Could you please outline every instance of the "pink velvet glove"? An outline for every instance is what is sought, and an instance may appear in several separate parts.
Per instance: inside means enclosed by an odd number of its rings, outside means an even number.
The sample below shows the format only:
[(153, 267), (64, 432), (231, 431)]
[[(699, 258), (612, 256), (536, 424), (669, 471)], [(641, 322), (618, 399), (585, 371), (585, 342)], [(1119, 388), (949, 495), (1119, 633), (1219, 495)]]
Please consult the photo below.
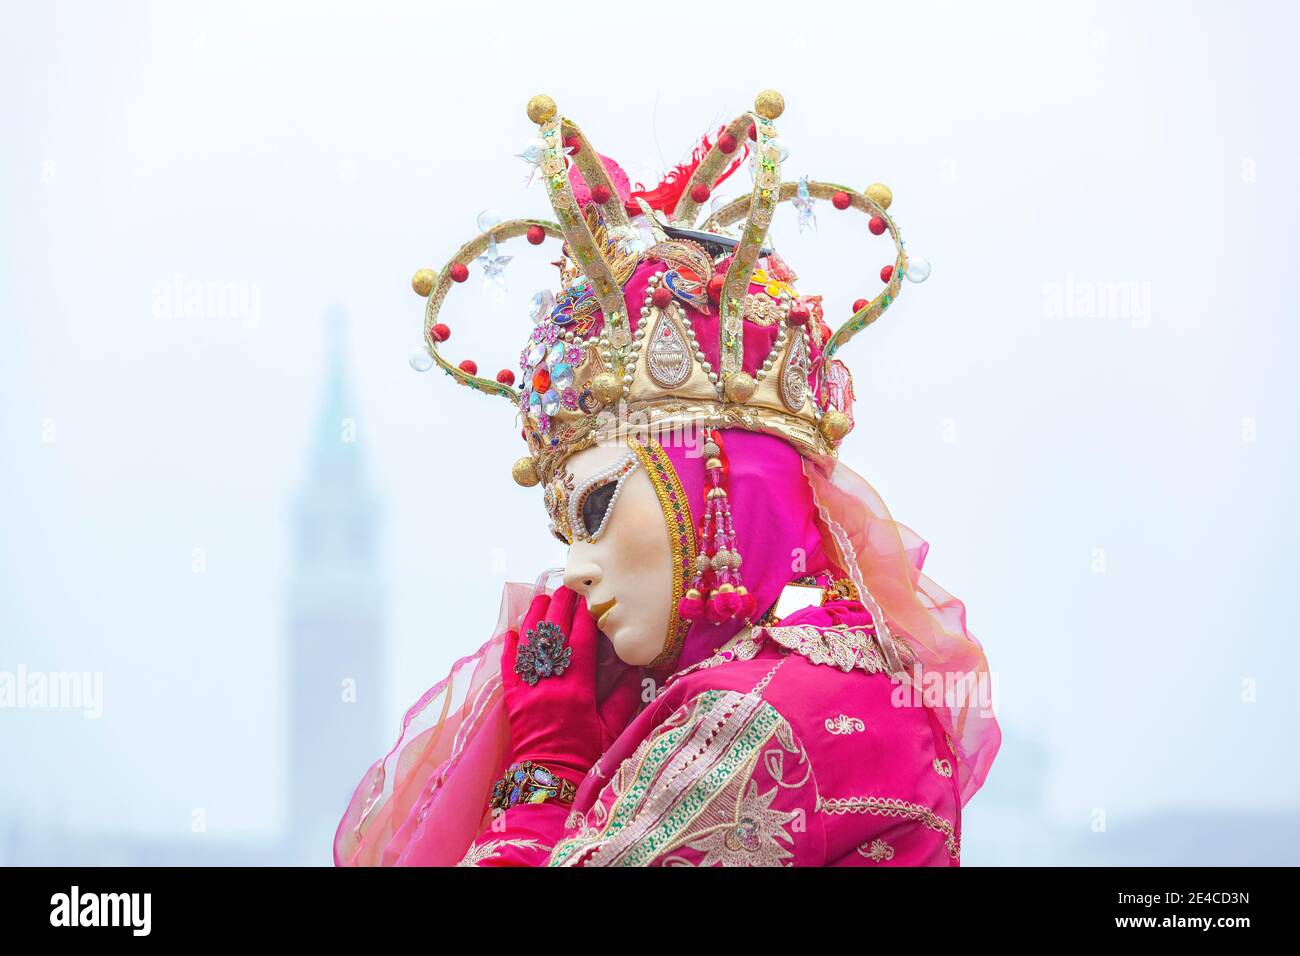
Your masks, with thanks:
[(512, 763), (530, 759), (577, 786), (605, 750), (630, 722), (640, 705), (640, 676), (637, 668), (628, 667), (606, 697), (598, 703), (596, 681), (598, 649), (602, 638), (583, 598), (565, 586), (550, 595), (537, 595), (526, 613), (519, 632), (508, 632), (502, 659), (502, 675), (512, 743)]

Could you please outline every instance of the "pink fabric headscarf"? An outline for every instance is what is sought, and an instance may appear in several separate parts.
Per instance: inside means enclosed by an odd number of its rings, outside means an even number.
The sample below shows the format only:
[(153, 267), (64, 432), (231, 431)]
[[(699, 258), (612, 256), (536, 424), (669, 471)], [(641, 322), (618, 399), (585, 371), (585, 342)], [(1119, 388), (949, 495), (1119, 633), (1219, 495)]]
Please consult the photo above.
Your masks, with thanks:
[[(738, 549), (743, 559), (741, 570), (745, 586), (755, 598), (756, 618), (775, 603), (785, 585), (794, 578), (829, 570), (831, 565), (816, 518), (816, 510), (798, 450), (779, 438), (737, 429), (727, 429), (720, 432), (728, 463), (728, 495), (732, 510)], [(686, 493), (696, 523), (703, 509), (705, 482), (704, 460), (700, 453), (701, 442), (676, 441), (662, 445)], [(741, 619), (719, 623), (703, 620), (693, 622), (684, 640), (679, 657), (669, 667), (670, 672), (690, 666), (707, 657), (746, 625)]]
[[(966, 627), (964, 605), (921, 573), (929, 545), (910, 529), (894, 521), (879, 496), (867, 482), (835, 458), (804, 458), (790, 445), (776, 437), (733, 429), (722, 432), (729, 463), (729, 493), (746, 587), (755, 595), (757, 615), (774, 603), (786, 584), (798, 576), (824, 571), (852, 580), (863, 599), (803, 609), (780, 623), (860, 626), (875, 621), (908, 645), (918, 665), (899, 675), (913, 698), (933, 708), (957, 752), (958, 783), (963, 805), (981, 787), (998, 748), (1001, 736), (991, 708), (990, 674), (982, 648)], [(745, 625), (742, 620), (717, 624), (699, 620), (690, 627), (674, 669), (687, 667), (706, 657)], [(703, 505), (703, 461), (687, 445), (665, 446), (696, 516)]]

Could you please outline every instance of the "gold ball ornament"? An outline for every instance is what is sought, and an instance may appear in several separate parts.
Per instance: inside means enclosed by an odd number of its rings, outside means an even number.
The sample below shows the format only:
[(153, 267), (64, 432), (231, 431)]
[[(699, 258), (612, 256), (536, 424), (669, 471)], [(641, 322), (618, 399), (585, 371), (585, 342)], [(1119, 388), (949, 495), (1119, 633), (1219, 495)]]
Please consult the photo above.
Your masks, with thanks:
[(539, 482), (539, 478), (534, 460), (531, 456), (523, 456), (512, 465), (512, 477), (517, 484), (524, 487), (536, 486)]
[(778, 91), (769, 89), (761, 92), (755, 98), (755, 111), (760, 116), (768, 120), (774, 120), (781, 116), (785, 107), (784, 97)]
[(726, 382), (724, 391), (728, 400), (734, 403), (740, 404), (746, 402), (754, 393), (756, 389), (756, 383), (753, 377), (742, 371), (738, 371), (729, 376)]
[(819, 427), (821, 432), (825, 438), (832, 442), (838, 442), (846, 436), (851, 428), (851, 422), (847, 415), (837, 410), (829, 410), (822, 416)]
[(622, 387), (619, 381), (613, 374), (607, 372), (596, 375), (591, 382), (592, 393), (600, 403), (607, 405), (617, 400), (622, 395)]
[(881, 183), (873, 183), (865, 189), (865, 194), (868, 199), (883, 209), (888, 209), (892, 202), (892, 190), (887, 186)]
[(412, 279), (412, 289), (421, 297), (428, 297), (432, 290), (436, 282), (437, 274), (434, 270), (427, 268), (420, 268), (414, 275)]
[(537, 94), (529, 99), (526, 109), (529, 119), (539, 125), (546, 123), (556, 115), (557, 109), (556, 102), (547, 94)]

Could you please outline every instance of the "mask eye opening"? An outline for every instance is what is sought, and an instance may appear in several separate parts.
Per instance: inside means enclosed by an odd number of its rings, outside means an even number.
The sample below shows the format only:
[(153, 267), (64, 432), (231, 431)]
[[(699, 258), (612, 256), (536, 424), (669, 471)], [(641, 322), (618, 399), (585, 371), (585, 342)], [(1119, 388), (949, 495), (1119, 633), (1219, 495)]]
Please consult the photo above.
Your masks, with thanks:
[[(612, 466), (588, 478), (570, 494), (568, 504), (568, 518), (574, 541), (594, 542), (607, 524), (622, 484), (639, 465), (639, 458), (632, 452)], [(588, 529), (584, 507), (591, 495), (611, 486), (612, 490), (600, 521), (594, 531)]]
[[(621, 480), (608, 480), (591, 487), (583, 496), (578, 508), (581, 523), (580, 528), (589, 540), (594, 540), (607, 523)], [(587, 504), (597, 497), (604, 497), (603, 506), (598, 503), (599, 513), (588, 511)]]

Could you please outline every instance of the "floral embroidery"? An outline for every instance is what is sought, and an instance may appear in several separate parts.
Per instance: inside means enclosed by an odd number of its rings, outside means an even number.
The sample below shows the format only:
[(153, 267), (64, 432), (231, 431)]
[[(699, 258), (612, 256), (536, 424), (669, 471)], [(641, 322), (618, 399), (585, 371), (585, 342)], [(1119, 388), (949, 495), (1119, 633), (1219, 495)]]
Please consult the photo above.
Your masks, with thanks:
[(895, 851), (885, 840), (877, 838), (868, 845), (858, 847), (856, 852), (875, 863), (886, 862), (893, 859)]
[(481, 844), (472, 845), (463, 859), (456, 866), (461, 867), (472, 867), (481, 865), (484, 861), (498, 857), (500, 851), (506, 847), (514, 847), (522, 849), (549, 851), (550, 847), (534, 839), (500, 839)]
[(758, 782), (750, 780), (731, 824), (714, 830), (702, 839), (688, 844), (688, 848), (705, 853), (699, 866), (780, 866), (793, 856), (792, 850), (782, 845), (782, 840), (793, 845), (793, 838), (785, 826), (797, 817), (799, 813), (774, 810), (770, 806), (778, 791), (775, 787), (763, 795), (758, 794)]
[(829, 733), (837, 735), (845, 735), (865, 731), (865, 724), (861, 719), (849, 716), (845, 714), (839, 714), (837, 717), (825, 719), (825, 728)]
[(842, 798), (819, 798), (818, 810), (831, 814), (864, 813), (893, 817), (902, 817), (916, 821), (944, 835), (946, 849), (955, 858), (959, 858), (959, 847), (953, 824), (927, 807), (894, 798), (866, 796)]
[(946, 778), (951, 778), (953, 771), (951, 763), (946, 759), (936, 758), (933, 762), (934, 770), (940, 775)]

